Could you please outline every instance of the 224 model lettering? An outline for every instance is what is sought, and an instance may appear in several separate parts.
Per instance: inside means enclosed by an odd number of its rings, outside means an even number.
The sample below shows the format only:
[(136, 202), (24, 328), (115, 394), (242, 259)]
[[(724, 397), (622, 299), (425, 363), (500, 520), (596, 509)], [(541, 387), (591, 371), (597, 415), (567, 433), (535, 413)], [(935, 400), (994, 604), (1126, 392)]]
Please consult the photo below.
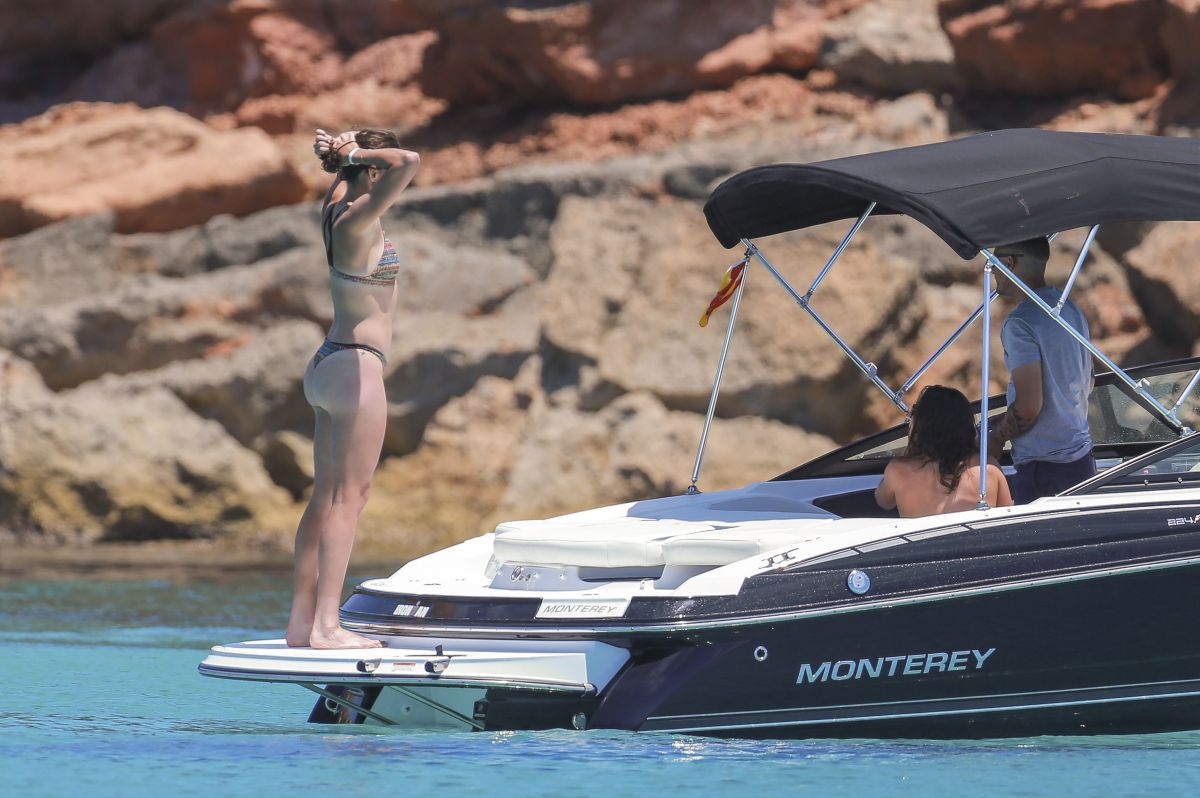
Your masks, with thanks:
[(975, 670), (982, 670), (986, 661), (997, 651), (993, 647), (983, 651), (975, 649), (946, 652), (923, 653), (851, 660), (827, 661), (814, 665), (810, 663), (802, 663), (796, 680), (797, 684), (824, 682), (831, 680), (838, 681), (924, 675), (933, 672), (949, 672)]

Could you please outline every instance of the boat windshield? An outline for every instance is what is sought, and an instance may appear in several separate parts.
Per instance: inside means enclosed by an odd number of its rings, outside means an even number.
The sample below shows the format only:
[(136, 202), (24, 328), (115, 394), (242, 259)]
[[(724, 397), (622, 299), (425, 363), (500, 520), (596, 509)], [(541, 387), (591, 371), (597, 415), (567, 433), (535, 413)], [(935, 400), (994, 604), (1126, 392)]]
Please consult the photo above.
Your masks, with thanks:
[(1129, 460), (1068, 491), (1069, 495), (1136, 491), (1140, 489), (1193, 488), (1200, 486), (1200, 436), (1194, 433), (1170, 445)]

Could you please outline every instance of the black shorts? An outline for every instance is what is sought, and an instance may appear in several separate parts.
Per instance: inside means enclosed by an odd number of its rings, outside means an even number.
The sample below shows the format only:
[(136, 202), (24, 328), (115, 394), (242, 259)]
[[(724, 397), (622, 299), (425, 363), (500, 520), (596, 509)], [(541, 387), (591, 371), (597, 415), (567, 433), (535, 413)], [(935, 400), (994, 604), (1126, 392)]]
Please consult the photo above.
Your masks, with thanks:
[(1010, 480), (1010, 488), (1015, 504), (1025, 504), (1042, 497), (1055, 495), (1086, 480), (1097, 473), (1097, 466), (1094, 458), (1090, 453), (1075, 461), (1066, 463), (1042, 461), (1030, 461), (1016, 465), (1016, 473)]

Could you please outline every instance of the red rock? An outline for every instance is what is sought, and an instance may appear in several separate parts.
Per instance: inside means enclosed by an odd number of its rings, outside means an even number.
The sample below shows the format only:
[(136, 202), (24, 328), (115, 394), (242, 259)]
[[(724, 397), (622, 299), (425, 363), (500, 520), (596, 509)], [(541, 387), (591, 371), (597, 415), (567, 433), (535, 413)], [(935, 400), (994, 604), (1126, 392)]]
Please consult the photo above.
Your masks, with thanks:
[(374, 43), (356, 52), (346, 61), (341, 78), (348, 82), (371, 79), (383, 85), (400, 86), (406, 85), (419, 75), (425, 52), (438, 38), (434, 31), (423, 31), (415, 34), (390, 37)]
[(50, 6), (39, 0), (8, 0), (0, 6), (0, 52), (9, 55), (51, 55), (78, 54), (98, 56), (110, 52), (123, 42), (143, 36), (158, 22), (178, 11), (201, 4), (205, 0), (105, 0), (99, 3), (92, 0), (63, 0)]
[[(68, 0), (62, 14), (52, 17), (21, 4), (0, 6), (0, 88), (16, 97), (39, 93), (88, 101), (137, 102), (144, 106), (166, 104), (203, 114), (233, 110), (248, 99), (282, 95), (308, 95), (370, 77), (385, 85), (405, 85), (420, 66), (422, 50), (437, 35), (426, 28), (453, 8), (422, 7), (410, 0), (360, 0), (352, 13), (332, 13), (323, 0), (127, 0), (86, 4)], [(343, 52), (356, 52), (348, 73), (342, 74)], [(89, 66), (62, 58), (63, 54), (97, 59)]]
[[(823, 116), (860, 117), (871, 110), (867, 102), (844, 95), (817, 94), (809, 90), (805, 81), (782, 73), (746, 77), (727, 90), (698, 91), (682, 99), (635, 103), (604, 111), (578, 110), (551, 114), (519, 129), (519, 134), (500, 137), (464, 136), (453, 144), (423, 151), (418, 183), (424, 185), (467, 179), (529, 161), (566, 160), (590, 161), (637, 153), (648, 153), (693, 138), (722, 136), (784, 120), (814, 119)], [(323, 191), (329, 177), (316, 169), (313, 186)], [(849, 107), (835, 108), (837, 97), (851, 100)], [(311, 153), (311, 139), (304, 140), (303, 147)]]
[[(1071, 298), (1080, 308), (1087, 319), (1092, 337), (1098, 341), (1134, 333), (1145, 334), (1147, 328), (1145, 316), (1130, 287), (1130, 281), (1124, 269), (1103, 246), (1093, 245), (1074, 285)], [(1051, 244), (1051, 257), (1046, 276), (1049, 284), (1061, 287), (1065, 285), (1085, 238), (1086, 228), (1062, 232)], [(1121, 225), (1111, 224), (1113, 234), (1119, 233)], [(1104, 239), (1110, 241), (1115, 237), (1111, 234)], [(1101, 225), (1101, 233), (1110, 225)]]
[(318, 193), (323, 193), (329, 182), (328, 175), (319, 169), (318, 162), (312, 155), (312, 133), (314, 129), (343, 130), (365, 125), (395, 130), (403, 138), (408, 131), (426, 125), (445, 108), (445, 102), (426, 97), (413, 85), (398, 87), (381, 85), (373, 80), (365, 80), (314, 96), (305, 95), (271, 96), (249, 100), (239, 107), (234, 115), (237, 125), (260, 128), (273, 135), (297, 133), (299, 141), (295, 151), (303, 168), (313, 167)]
[[(167, 68), (184, 76), (188, 107), (198, 112), (231, 110), (257, 99), (271, 101), (316, 95), (368, 80), (387, 86), (407, 86), (420, 68), (423, 54), (437, 34), (419, 29), (428, 23), (429, 15), (419, 15), (405, 2), (378, 0), (355, 6), (353, 14), (330, 14), (320, 0), (237, 0), (198, 8), (176, 15), (155, 27), (152, 38), (154, 49)], [(288, 123), (268, 113), (271, 132), (291, 130)], [(344, 46), (358, 52), (345, 62), (341, 50)], [(245, 114), (253, 117), (257, 110), (252, 107)], [(284, 116), (295, 120), (294, 112)]]
[(1067, 131), (1140, 134), (1149, 135), (1160, 133), (1158, 121), (1162, 116), (1162, 97), (1156, 97), (1125, 103), (1107, 103), (1083, 102), (1068, 108), (1041, 126), (1048, 128)]
[(153, 28), (152, 43), (165, 64), (185, 75), (190, 108), (199, 111), (231, 109), (248, 97), (316, 91), (337, 84), (342, 60), (322, 4), (314, 0), (234, 0), (228, 3), (201, 6), (174, 16)]
[(187, 104), (187, 85), (181, 74), (168, 68), (154, 47), (147, 41), (137, 41), (121, 47), (96, 62), (69, 85), (64, 94), (75, 101), (92, 102), (133, 102), (143, 107), (167, 106), (182, 107)]
[[(115, 213), (118, 232), (163, 231), (198, 224), (221, 212), (241, 215), (272, 206), (297, 202), (306, 197), (306, 185), (276, 145), (260, 130), (244, 129), (221, 133), (184, 114), (164, 108), (144, 110), (132, 105), (74, 104), (58, 107), (19, 125), (0, 128), (0, 170), (7, 178), (0, 187), (0, 236), (15, 235), (58, 220), (109, 210)], [(55, 180), (45, 180), (45, 170), (27, 168), (30, 163), (54, 162)]]
[(955, 87), (956, 78), (952, 48), (938, 20), (935, 0), (876, 0), (834, 20), (825, 26), (820, 63), (836, 74), (840, 82), (867, 86), (890, 93), (904, 93), (918, 91), (934, 92)]
[[(401, 35), (425, 31), (436, 26), (438, 19), (458, 6), (464, 5), (463, 0), (355, 0), (348, 13), (334, 13), (329, 15), (338, 39), (350, 49), (358, 50), (380, 40)], [(470, 0), (477, 4), (483, 0)]]
[(1089, 319), (1089, 324), (1095, 337), (1102, 338), (1131, 333), (1144, 333), (1146, 326), (1144, 316), (1136, 301), (1125, 287), (1115, 283), (1105, 282), (1092, 287), (1087, 297), (1081, 299), (1080, 304)]
[[(276, 97), (310, 96), (370, 78), (385, 86), (406, 86), (420, 65), (424, 47), (438, 35), (429, 29), (455, 5), (401, 0), (360, 0), (351, 13), (334, 13), (325, 0), (131, 0), (86, 4), (68, 0), (54, 17), (32, 7), (32, 0), (13, 0), (0, 8), (0, 119), (19, 120), (63, 101), (136, 102), (144, 107), (167, 105), (203, 115), (231, 112), (248, 100)], [(269, 113), (271, 131), (288, 130), (286, 123)], [(344, 54), (355, 54), (343, 72)]]
[(1167, 133), (1174, 133), (1177, 126), (1194, 129), (1200, 125), (1200, 55), (1194, 45), (1200, 35), (1200, 0), (1165, 0), (1163, 39), (1174, 80), (1169, 92), (1158, 109), (1158, 121)]
[[(295, 519), (287, 494), (271, 482), (258, 455), (240, 446), (219, 424), (199, 418), (164, 387), (152, 386), (139, 391), (110, 383), (59, 393), (21, 384), (12, 401), (0, 403), (0, 425), (18, 433), (0, 437), (0, 455), (6, 467), (0, 475), (0, 530), (18, 538), (48, 541), (146, 540), (160, 538), (205, 538), (241, 534), (257, 537), (282, 533)], [(8, 395), (7, 370), (0, 362), (0, 386)], [(28, 384), (28, 371), (15, 376)]]
[(1195, 45), (1200, 36), (1200, 0), (1164, 0), (1164, 13), (1163, 41), (1173, 74), (1180, 82), (1193, 83), (1200, 82), (1200, 54)]
[(1200, 252), (1200, 233), (1194, 224), (1164, 223), (1155, 226), (1138, 245), (1125, 254), (1129, 282), (1133, 292), (1146, 316), (1147, 324), (1160, 341), (1170, 347), (1185, 351), (1190, 350), (1200, 338), (1200, 281), (1186, 264), (1194, 263)]
[[(296, 132), (310, 134), (314, 128), (343, 129), (366, 124), (404, 132), (425, 125), (445, 108), (445, 101), (425, 97), (413, 80), (419, 70), (424, 51), (436, 38), (435, 33), (427, 32), (388, 38), (363, 49), (350, 58), (340, 71), (340, 81), (335, 88), (318, 92), (315, 96), (303, 93), (252, 97), (241, 104), (234, 114), (239, 125), (259, 127), (274, 135)], [(311, 139), (306, 135), (303, 149), (311, 151)]]
[(1089, 91), (1112, 92), (1129, 99), (1150, 96), (1165, 77), (1166, 59), (1161, 33), (1163, 10), (1161, 3), (1144, 0), (1011, 0), (1002, 4), (988, 0), (940, 0), (939, 15), (953, 47), (960, 75), (968, 89), (985, 94), (1054, 97)]
[(816, 63), (822, 20), (828, 12), (822, 0), (749, 0), (736, 4), (715, 0), (593, 0), (586, 2), (543, 4), (531, 8), (509, 4), (463, 4), (439, 23), (440, 41), (427, 51), (421, 81), (425, 93), (455, 102), (542, 102), (562, 99), (585, 104), (602, 104), (691, 92), (700, 88), (730, 85), (734, 80), (772, 68), (804, 70)]

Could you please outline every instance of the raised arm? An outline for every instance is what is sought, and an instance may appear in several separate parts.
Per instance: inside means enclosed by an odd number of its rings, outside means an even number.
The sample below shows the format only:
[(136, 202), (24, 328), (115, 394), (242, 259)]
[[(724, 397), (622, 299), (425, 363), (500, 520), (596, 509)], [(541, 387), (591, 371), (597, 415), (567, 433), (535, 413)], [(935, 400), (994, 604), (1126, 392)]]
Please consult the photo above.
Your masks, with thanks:
[(419, 168), (420, 158), (416, 152), (399, 148), (367, 149), (352, 147), (344, 151), (349, 165), (349, 156), (353, 153), (353, 165), (361, 165), (378, 169), (381, 173), (366, 194), (355, 202), (342, 218), (341, 223), (352, 234), (363, 233), (376, 223), (397, 199), (412, 180)]
[(381, 217), (409, 184), (418, 170), (420, 161), (419, 155), (413, 151), (397, 149), (359, 149), (355, 152), (354, 165), (360, 164), (381, 169), (382, 173), (365, 196), (355, 203), (346, 216), (345, 224), (354, 232), (366, 229)]
[(369, 188), (339, 220), (339, 227), (351, 234), (362, 234), (377, 222), (412, 180), (419, 168), (420, 158), (416, 152), (397, 147), (371, 148), (358, 146), (356, 131), (347, 131), (334, 138), (318, 129), (314, 147), (317, 153), (327, 165), (333, 165), (339, 170), (347, 166), (361, 166), (378, 170), (378, 175)]

